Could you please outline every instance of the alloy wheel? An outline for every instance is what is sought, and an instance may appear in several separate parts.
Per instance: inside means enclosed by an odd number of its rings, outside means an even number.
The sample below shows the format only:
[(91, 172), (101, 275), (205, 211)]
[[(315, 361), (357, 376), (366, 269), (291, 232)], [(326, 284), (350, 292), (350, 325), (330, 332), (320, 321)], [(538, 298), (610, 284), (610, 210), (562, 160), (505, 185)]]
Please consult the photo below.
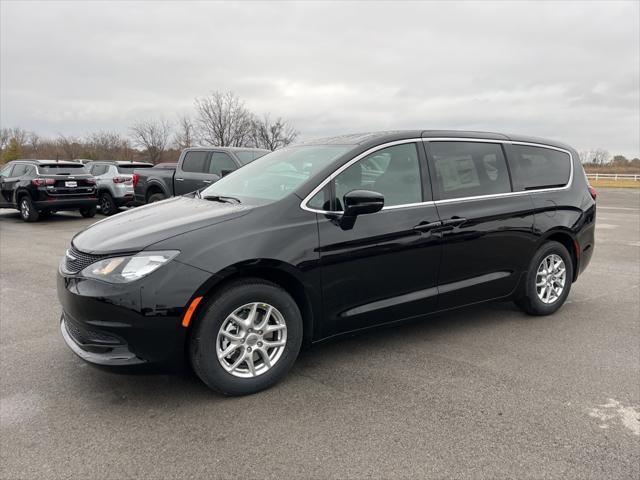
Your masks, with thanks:
[(537, 270), (536, 279), (536, 291), (539, 299), (546, 304), (551, 304), (558, 300), (564, 291), (566, 279), (566, 268), (563, 260), (558, 254), (550, 254), (542, 260)]
[(30, 208), (29, 203), (26, 198), (23, 198), (20, 204), (20, 208), (21, 214), (24, 219), (28, 219), (30, 214)]
[(278, 361), (282, 355), (287, 341), (287, 327), (283, 316), (275, 307), (263, 302), (255, 302), (241, 306), (228, 316), (221, 325), (216, 341), (216, 349), (218, 360), (224, 369), (233, 376), (244, 378), (252, 378), (263, 374), (271, 369)]

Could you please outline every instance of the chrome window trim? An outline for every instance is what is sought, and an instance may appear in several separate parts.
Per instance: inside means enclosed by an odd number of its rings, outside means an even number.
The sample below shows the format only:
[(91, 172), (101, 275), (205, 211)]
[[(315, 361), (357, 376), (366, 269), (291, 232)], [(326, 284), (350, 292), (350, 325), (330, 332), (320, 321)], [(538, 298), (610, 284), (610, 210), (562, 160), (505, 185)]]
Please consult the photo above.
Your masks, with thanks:
[[(315, 213), (339, 215), (345, 211), (327, 211), (308, 207), (307, 203), (334, 178), (354, 163), (376, 151), (389, 147), (406, 143), (446, 141), (459, 141), (519, 145), (538, 147), (559, 151), (568, 154), (570, 163), (570, 174), (567, 183), (561, 187), (556, 187), (500, 193), (450, 199), (435, 200), (416, 203), (389, 206), (385, 206), (382, 210), (389, 210), (403, 208), (411, 208), (420, 206), (444, 204), (516, 196), (554, 191), (560, 191), (569, 189), (573, 183), (574, 171), (574, 160), (570, 151), (562, 148), (540, 143), (494, 139), (447, 137), (431, 137), (427, 138), (413, 138), (394, 141), (375, 146), (358, 155), (341, 166), (324, 180), (305, 197), (300, 204), (301, 209)], [(507, 164), (509, 160), (505, 157)]]

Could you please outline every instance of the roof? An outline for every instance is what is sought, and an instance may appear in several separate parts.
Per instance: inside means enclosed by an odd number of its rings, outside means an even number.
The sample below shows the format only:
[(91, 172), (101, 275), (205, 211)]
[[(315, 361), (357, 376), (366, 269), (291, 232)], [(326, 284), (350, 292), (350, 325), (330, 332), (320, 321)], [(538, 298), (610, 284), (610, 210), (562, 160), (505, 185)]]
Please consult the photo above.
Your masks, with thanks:
[(298, 145), (353, 145), (378, 144), (411, 138), (475, 138), (495, 140), (511, 141), (533, 143), (537, 143), (569, 149), (571, 147), (563, 143), (553, 140), (515, 134), (506, 134), (493, 132), (489, 132), (458, 130), (399, 130), (397, 131), (384, 131), (350, 134), (305, 141), (295, 144)]
[(266, 152), (270, 152), (270, 150), (266, 149), (251, 147), (230, 147), (228, 146), (224, 147), (211, 146), (207, 147), (190, 147), (183, 150), (192, 151), (211, 151), (215, 150), (228, 151), (253, 151)]
[(77, 166), (79, 163), (75, 161), (60, 160), (50, 159), (18, 159), (14, 161), (26, 162), (38, 165), (48, 165), (52, 164), (67, 165)]
[(153, 164), (149, 162), (137, 161), (133, 161), (111, 160), (92, 160), (87, 163), (106, 163), (111, 164), (128, 166), (131, 165), (153, 165)]

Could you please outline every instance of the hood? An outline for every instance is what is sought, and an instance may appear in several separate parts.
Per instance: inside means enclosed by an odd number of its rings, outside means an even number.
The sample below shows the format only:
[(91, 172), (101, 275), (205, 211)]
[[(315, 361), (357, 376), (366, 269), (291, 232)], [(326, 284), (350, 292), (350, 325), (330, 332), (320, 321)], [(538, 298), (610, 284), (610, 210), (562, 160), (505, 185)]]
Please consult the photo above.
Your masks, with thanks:
[(222, 203), (186, 197), (175, 197), (164, 201), (132, 209), (96, 223), (76, 235), (72, 241), (73, 246), (82, 252), (96, 254), (140, 251), (153, 244), (171, 237), (245, 215), (253, 208), (239, 204)]

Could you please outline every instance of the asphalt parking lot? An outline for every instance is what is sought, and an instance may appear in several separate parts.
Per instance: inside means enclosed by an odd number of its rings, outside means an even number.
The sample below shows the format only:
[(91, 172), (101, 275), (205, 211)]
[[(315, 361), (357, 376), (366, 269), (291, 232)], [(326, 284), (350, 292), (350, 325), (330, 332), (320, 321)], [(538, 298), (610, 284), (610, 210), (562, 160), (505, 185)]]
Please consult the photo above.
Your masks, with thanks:
[(59, 332), (55, 279), (56, 266), (74, 233), (92, 222), (75, 214), (60, 214), (37, 224), (22, 223), (16, 211), (0, 210), (0, 478), (263, 478), (640, 478), (640, 190), (602, 189), (598, 202), (597, 246), (589, 269), (574, 285), (567, 304), (552, 317), (527, 318), (510, 303), (494, 304), (434, 317), (420, 323), (379, 330), (314, 347), (303, 353), (285, 381), (268, 391), (248, 397), (227, 399), (210, 392), (192, 374), (120, 376), (87, 366), (65, 346)]

